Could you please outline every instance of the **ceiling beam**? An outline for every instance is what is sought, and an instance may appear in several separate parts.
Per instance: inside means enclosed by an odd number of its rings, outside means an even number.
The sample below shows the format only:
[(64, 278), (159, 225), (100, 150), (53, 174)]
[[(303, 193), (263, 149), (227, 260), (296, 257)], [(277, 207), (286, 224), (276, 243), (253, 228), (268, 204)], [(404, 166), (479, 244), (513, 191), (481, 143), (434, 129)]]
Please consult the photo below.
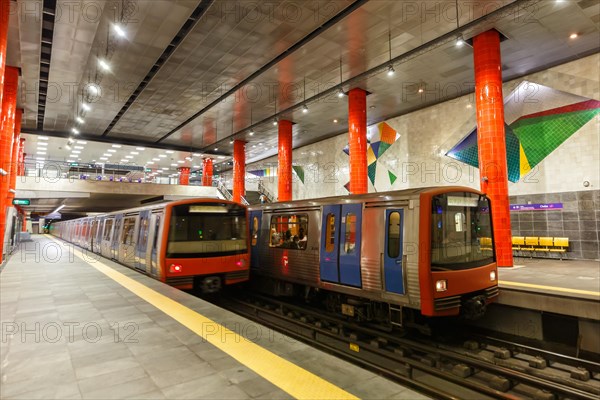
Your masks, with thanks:
[(42, 18), (41, 22), (42, 26), (40, 50), (40, 67), (38, 89), (38, 102), (37, 125), (37, 130), (42, 130), (44, 124), (47, 95), (50, 66), (51, 61), (56, 7), (56, 0), (43, 0), (43, 5)]
[(215, 0), (202, 0), (192, 13), (160, 56), (123, 106), (102, 134), (103, 137), (108, 135), (112, 129), (150, 82), (168, 60), (169, 58), (189, 33), (193, 29), (209, 7), (210, 7)]
[(248, 83), (292, 54), (306, 44), (333, 26), (369, 1), (370, 0), (357, 0), (341, 12), (330, 19), (304, 37), (289, 48), (284, 51), (236, 85), (202, 109), (183, 122), (155, 142), (158, 143), (166, 139), (174, 133), (215, 106), (223, 101)]

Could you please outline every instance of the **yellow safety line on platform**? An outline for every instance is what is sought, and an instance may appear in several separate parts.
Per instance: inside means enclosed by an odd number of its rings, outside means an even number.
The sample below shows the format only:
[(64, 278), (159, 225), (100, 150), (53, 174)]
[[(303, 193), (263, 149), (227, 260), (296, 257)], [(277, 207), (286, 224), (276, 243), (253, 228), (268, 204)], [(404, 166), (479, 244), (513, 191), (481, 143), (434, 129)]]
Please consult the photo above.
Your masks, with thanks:
[[(92, 266), (130, 291), (176, 320), (201, 337), (292, 396), (299, 399), (359, 399), (353, 395), (312, 373), (294, 364), (271, 352), (191, 309), (151, 289), (131, 278), (98, 261), (90, 262), (76, 254), (83, 261)], [(45, 235), (52, 240), (62, 245), (62, 243), (52, 237)]]
[(520, 287), (532, 288), (550, 290), (560, 292), (579, 294), (600, 297), (600, 292), (566, 288), (550, 286), (539, 285), (526, 283), (506, 281), (499, 281), (499, 285), (506, 285)]

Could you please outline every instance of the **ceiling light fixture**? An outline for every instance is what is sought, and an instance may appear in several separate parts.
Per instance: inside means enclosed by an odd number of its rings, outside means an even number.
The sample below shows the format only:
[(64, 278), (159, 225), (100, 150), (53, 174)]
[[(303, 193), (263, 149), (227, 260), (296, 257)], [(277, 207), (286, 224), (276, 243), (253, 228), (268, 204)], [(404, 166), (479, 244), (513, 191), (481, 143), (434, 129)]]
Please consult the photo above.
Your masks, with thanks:
[(37, 144), (38, 148), (40, 146), (46, 146), (49, 144), (46, 142), (38, 142)]
[[(459, 11), (458, 0), (455, 0), (456, 18), (456, 22), (457, 28), (455, 29), (459, 30), (460, 26), (459, 19)], [(456, 46), (458, 47), (462, 47), (465, 43), (462, 34), (459, 34), (456, 40)]]
[(130, 159), (134, 158), (134, 157), (130, 155), (126, 155), (125, 158)]
[(337, 119), (333, 119), (333, 123), (338, 123), (338, 120)]
[(145, 150), (145, 147), (136, 147), (136, 150), (141, 151)]
[(389, 57), (389, 61), (390, 63), (388, 67), (387, 74), (390, 77), (394, 75), (395, 71), (393, 67), (392, 59), (391, 42), (391, 29), (388, 33), (388, 43)]
[(278, 125), (278, 121), (277, 118), (274, 118), (273, 123), (274, 126), (277, 126)]
[(123, 146), (116, 144), (112, 144), (112, 147), (115, 148), (120, 148)]
[(78, 134), (80, 133), (78, 129), (74, 128), (72, 128), (72, 132), (77, 135)]
[(304, 114), (308, 113), (309, 110), (307, 105), (306, 104), (306, 79), (304, 76), (303, 85), (303, 99), (304, 103), (302, 109), (302, 111)]
[(125, 38), (126, 37), (126, 33), (125, 32), (121, 27), (119, 24), (114, 24), (113, 27), (114, 31), (116, 32), (118, 36)]
[(105, 161), (109, 159), (106, 157), (100, 157), (100, 160), (104, 160)]
[(113, 149), (108, 149), (107, 152), (114, 153), (117, 151)]
[(342, 72), (342, 58), (340, 57), (339, 67), (340, 83), (340, 87), (337, 92), (338, 98), (342, 98), (345, 94), (342, 88), (343, 81)]
[(45, 136), (38, 136), (38, 138), (36, 139), (41, 140), (48, 140), (49, 138)]
[(218, 151), (218, 148), (215, 148), (214, 151)]
[(571, 40), (572, 39), (576, 39), (578, 36), (578, 34), (577, 33), (573, 33), (569, 36)]
[(80, 144), (87, 144), (87, 141), (77, 140), (77, 143)]
[(88, 105), (84, 103), (82, 103), (82, 109), (85, 111), (90, 111), (91, 109), (92, 108)]
[(80, 117), (76, 117), (76, 121), (81, 124), (83, 124), (86, 122)]
[(135, 155), (139, 155), (139, 152), (131, 151), (130, 154)]
[(101, 68), (106, 71), (110, 70), (110, 66), (109, 65), (105, 60), (99, 59), (98, 63)]
[(167, 156), (163, 154), (161, 154), (157, 157), (164, 158), (168, 157)]

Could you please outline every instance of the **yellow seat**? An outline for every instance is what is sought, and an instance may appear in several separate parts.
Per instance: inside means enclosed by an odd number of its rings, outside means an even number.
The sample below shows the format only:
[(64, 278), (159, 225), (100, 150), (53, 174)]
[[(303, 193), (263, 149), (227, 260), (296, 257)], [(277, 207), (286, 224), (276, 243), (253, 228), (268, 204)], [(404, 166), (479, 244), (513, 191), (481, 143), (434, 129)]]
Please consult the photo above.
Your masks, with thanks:
[(512, 249), (515, 250), (521, 250), (521, 246), (522, 248), (525, 244), (525, 237), (519, 237), (512, 237)]
[(539, 238), (537, 237), (525, 237), (525, 246), (520, 249), (520, 250), (525, 251), (535, 251), (537, 246), (539, 245)]
[(492, 238), (488, 237), (482, 237), (480, 238), (479, 239), (480, 243), (480, 247), (482, 251), (491, 251), (492, 249)]
[(540, 236), (539, 241), (540, 250), (545, 251), (549, 251), (552, 246), (553, 248), (553, 239), (555, 238), (549, 237), (541, 237)]
[(569, 245), (569, 238), (561, 237), (556, 237), (555, 236), (554, 241), (553, 245), (555, 247), (549, 250), (552, 252), (559, 252), (563, 253), (566, 252)]

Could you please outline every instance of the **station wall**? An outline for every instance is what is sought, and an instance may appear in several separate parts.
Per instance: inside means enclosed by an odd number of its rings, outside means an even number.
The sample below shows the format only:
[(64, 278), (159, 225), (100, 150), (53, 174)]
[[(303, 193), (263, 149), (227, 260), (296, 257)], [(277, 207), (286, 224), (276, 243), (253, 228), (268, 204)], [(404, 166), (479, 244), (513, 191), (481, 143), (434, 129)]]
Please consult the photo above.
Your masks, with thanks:
[[(510, 204), (562, 203), (563, 208), (553, 211), (511, 212), (513, 232), (514, 236), (570, 236), (572, 245), (569, 257), (600, 259), (598, 239), (600, 212), (600, 109), (600, 80), (597, 72), (600, 67), (600, 53), (522, 77), (503, 84), (507, 122), (516, 132), (524, 117), (530, 129), (532, 120), (537, 124), (527, 132), (520, 131), (520, 160), (518, 147), (513, 148), (516, 159), (508, 159), (516, 173), (516, 181), (509, 184)], [(479, 170), (459, 157), (451, 157), (450, 153), (476, 126), (474, 94), (470, 94), (385, 121), (369, 127), (370, 148), (369, 161), (369, 191), (374, 192), (440, 185), (461, 185), (479, 188)], [(348, 191), (345, 186), (349, 182), (348, 155), (343, 151), (347, 144), (347, 134), (343, 134), (293, 150), (294, 173), (293, 198), (298, 199), (346, 195)], [(276, 156), (246, 166), (248, 171), (264, 171), (263, 184), (273, 195), (277, 193)], [(585, 120), (573, 123), (571, 116), (559, 113), (572, 110), (562, 108), (573, 103), (584, 104)]]

